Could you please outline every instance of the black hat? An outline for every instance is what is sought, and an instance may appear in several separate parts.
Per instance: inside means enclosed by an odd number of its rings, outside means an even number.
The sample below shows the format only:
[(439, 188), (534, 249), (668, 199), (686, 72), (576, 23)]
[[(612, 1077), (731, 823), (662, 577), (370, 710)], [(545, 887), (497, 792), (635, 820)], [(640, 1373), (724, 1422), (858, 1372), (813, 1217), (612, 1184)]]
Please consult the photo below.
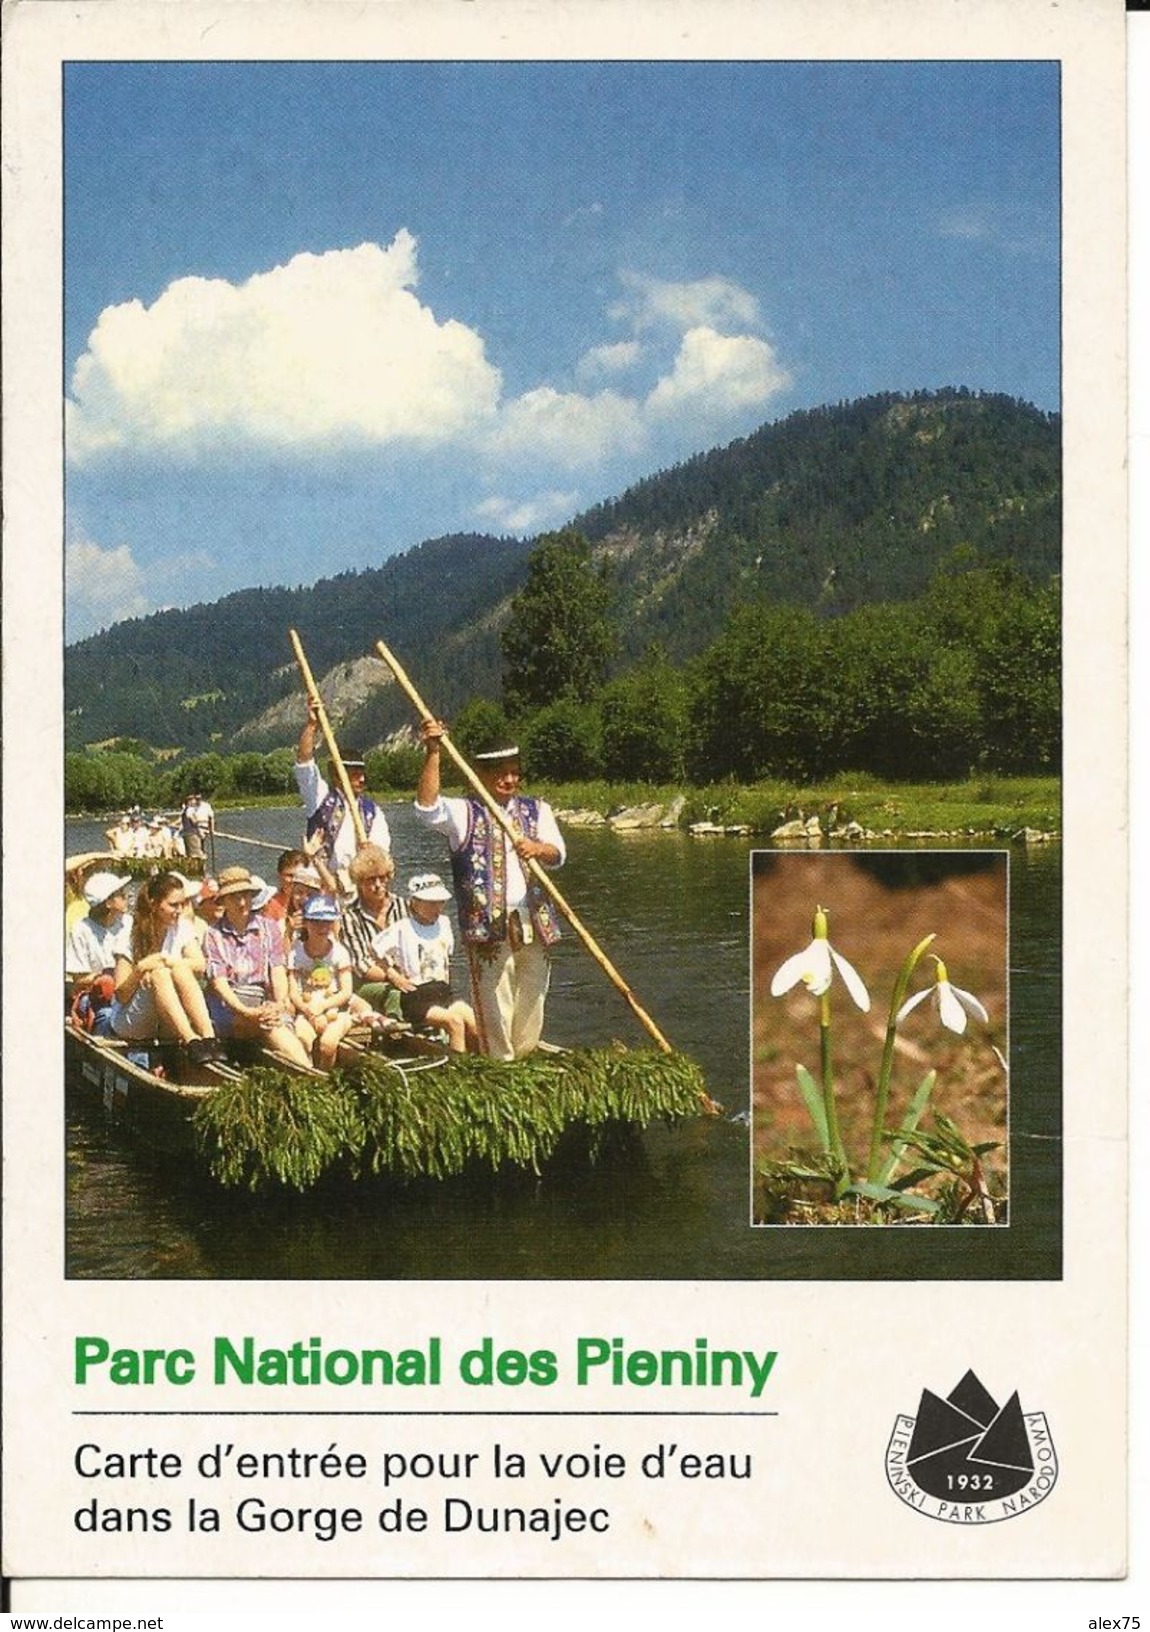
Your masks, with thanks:
[(490, 765), (501, 761), (520, 757), (520, 747), (510, 743), (507, 735), (502, 732), (486, 732), (480, 738), (472, 757), (478, 763)]

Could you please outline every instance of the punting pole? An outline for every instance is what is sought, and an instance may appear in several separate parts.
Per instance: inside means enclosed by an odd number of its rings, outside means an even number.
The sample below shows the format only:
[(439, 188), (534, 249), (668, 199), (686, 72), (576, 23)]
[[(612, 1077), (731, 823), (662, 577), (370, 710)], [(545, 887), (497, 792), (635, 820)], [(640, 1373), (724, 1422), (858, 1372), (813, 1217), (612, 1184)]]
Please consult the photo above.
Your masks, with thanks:
[(346, 803), (352, 818), (357, 844), (366, 843), (366, 832), (358, 802), (354, 794), (346, 768), (340, 755), (333, 731), (317, 685), (310, 669), (297, 632), (292, 628), (288, 634), (307, 690), (310, 702), (314, 705), (329, 754)]
[[(673, 1052), (671, 1045), (651, 1017), (639, 1002), (633, 991), (558, 889), (544, 868), (533, 858), (523, 864), (567, 919), (590, 953), (622, 995), (644, 1028), (664, 1052)], [(513, 842), (521, 836), (513, 821), (488, 791), (480, 779), (445, 733), (441, 740), (449, 756), (466, 781)], [(433, 720), (437, 717), (429, 710), (398, 660), (383, 641), (379, 640), (376, 648), (422, 720)], [(705, 1109), (715, 1112), (717, 1108), (707, 1096), (703, 1096)]]
[(262, 848), (282, 854), (284, 847), (282, 843), (261, 840), (216, 829), (216, 834), (219, 838), (235, 843)]

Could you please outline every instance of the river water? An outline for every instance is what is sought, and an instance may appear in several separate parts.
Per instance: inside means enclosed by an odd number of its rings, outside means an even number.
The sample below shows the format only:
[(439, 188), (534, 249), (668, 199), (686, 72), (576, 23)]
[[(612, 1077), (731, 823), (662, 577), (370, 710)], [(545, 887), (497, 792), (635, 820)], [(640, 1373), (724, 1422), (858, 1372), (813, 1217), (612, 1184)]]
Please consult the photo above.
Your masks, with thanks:
[[(296, 1197), (226, 1193), (185, 1161), (176, 1163), (105, 1123), (98, 1109), (68, 1095), (68, 1275), (99, 1278), (338, 1279), (918, 1279), (1046, 1278), (1061, 1273), (1060, 972), (1061, 851), (1059, 846), (1011, 851), (1011, 1224), (998, 1229), (789, 1229), (754, 1227), (750, 1224), (748, 839), (570, 829), (563, 891), (675, 1047), (698, 1061), (725, 1117), (651, 1129), (595, 1166), (581, 1165), (535, 1177), (401, 1186), (381, 1180)], [(559, 1044), (643, 1043), (645, 1034), (615, 989), (569, 932), (557, 950), (546, 1031)], [(240, 862), (274, 880), (276, 850), (299, 842), (298, 810), (227, 811), (218, 818), (228, 832), (272, 847), (217, 839), (216, 867)], [(408, 805), (387, 806), (400, 880), (419, 869), (447, 870), (442, 840), (418, 826)], [(66, 852), (103, 846), (99, 824), (69, 819)]]

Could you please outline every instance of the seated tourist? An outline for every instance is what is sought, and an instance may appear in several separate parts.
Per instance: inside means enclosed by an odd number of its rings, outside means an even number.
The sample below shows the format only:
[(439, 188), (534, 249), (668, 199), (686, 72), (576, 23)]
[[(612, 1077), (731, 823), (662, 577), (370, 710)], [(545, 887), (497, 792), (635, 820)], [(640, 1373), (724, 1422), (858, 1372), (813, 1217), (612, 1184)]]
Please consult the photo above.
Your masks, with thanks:
[(77, 1023), (89, 1029), (96, 1025), (101, 1014), (111, 1006), (117, 955), (128, 952), (131, 923), (125, 892), (130, 880), (105, 871), (99, 871), (89, 876), (83, 888), (88, 912), (77, 922), (67, 938), (65, 957), (65, 972), (69, 985), (73, 1017)]
[(277, 886), (274, 892), (259, 910), (266, 916), (282, 923), (293, 904), (302, 906), (302, 901), (295, 893), (298, 872), (308, 866), (308, 858), (303, 850), (292, 848), (282, 852), (277, 861)]
[(111, 853), (98, 851), (81, 853), (67, 857), (65, 861), (65, 933), (70, 934), (77, 924), (88, 912), (89, 906), (84, 896), (84, 886), (90, 876), (98, 869), (117, 859)]
[(116, 953), (114, 996), (108, 1021), (111, 1034), (122, 1039), (140, 1041), (155, 1038), (175, 1038), (184, 1045), (190, 1059), (197, 1063), (222, 1056), (198, 978), (206, 970), (203, 953), (185, 908), (188, 897), (188, 884), (174, 873), (166, 872), (151, 877), (137, 893), (128, 947)]
[(288, 992), (296, 1015), (295, 1026), (297, 1035), (323, 1070), (335, 1065), (339, 1046), (357, 1020), (373, 1015), (370, 1007), (363, 999), (353, 995), (351, 956), (335, 935), (340, 916), (339, 904), (330, 896), (316, 893), (302, 907), (302, 929), (288, 956)]
[(453, 897), (437, 874), (427, 873), (414, 876), (408, 883), (409, 916), (378, 933), (373, 944), (377, 956), (387, 969), (386, 979), (399, 990), (402, 1017), (414, 1027), (435, 1026), (446, 1032), (450, 1049), (456, 1052), (479, 1051), (480, 1041), (474, 1013), (469, 1003), (452, 997), (450, 986), (450, 961), (455, 947), (451, 923), (441, 909)]
[(216, 899), (222, 908), (217, 923), (208, 930), (204, 943), (208, 982), (207, 1006), (217, 1035), (222, 1038), (251, 1042), (261, 1041), (293, 1063), (309, 1066), (309, 1054), (295, 1033), (289, 995), (282, 934), (277, 923), (254, 912), (254, 902), (261, 886), (244, 866), (233, 866), (220, 871)]
[(395, 869), (391, 856), (377, 845), (369, 843), (360, 847), (349, 866), (349, 875), (356, 892), (353, 900), (344, 903), (341, 916), (341, 937), (351, 956), (354, 983), (358, 995), (367, 1001), (375, 1011), (398, 1019), (400, 1015), (398, 988), (388, 979), (388, 968), (378, 957), (373, 944), (374, 938), (384, 929), (408, 916), (406, 903), (390, 892)]

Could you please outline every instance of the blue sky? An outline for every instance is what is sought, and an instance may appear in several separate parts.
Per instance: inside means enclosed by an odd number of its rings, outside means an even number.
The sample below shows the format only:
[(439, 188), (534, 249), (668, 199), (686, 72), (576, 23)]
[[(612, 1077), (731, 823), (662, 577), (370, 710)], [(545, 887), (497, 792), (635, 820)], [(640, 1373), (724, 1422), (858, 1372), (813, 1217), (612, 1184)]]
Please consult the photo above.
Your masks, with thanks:
[(75, 63), (65, 69), (65, 344), (68, 639), (158, 607), (208, 601), (248, 584), (307, 583), (452, 530), (537, 534), (646, 475), (796, 409), (881, 391), (963, 385), (1059, 407), (1058, 67), (1043, 63), (494, 63), (331, 64)]

